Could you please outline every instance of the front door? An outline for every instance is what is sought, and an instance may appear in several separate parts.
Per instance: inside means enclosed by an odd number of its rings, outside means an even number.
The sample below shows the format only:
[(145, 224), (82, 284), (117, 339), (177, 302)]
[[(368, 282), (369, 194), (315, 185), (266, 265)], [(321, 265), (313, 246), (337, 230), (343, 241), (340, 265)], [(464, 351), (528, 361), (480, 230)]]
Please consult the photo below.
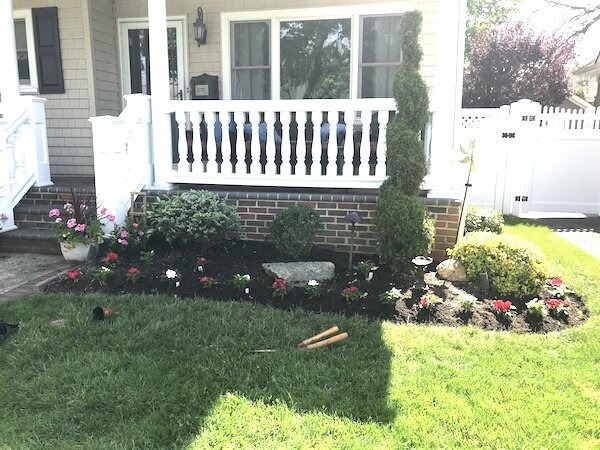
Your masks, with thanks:
[[(122, 78), (123, 94), (138, 93), (151, 95), (150, 74), (149, 30), (148, 21), (128, 21), (120, 23), (119, 31), (122, 67)], [(177, 99), (182, 100), (186, 97), (186, 78), (184, 60), (184, 48), (183, 35), (184, 25), (182, 20), (167, 20), (170, 96), (173, 100)]]

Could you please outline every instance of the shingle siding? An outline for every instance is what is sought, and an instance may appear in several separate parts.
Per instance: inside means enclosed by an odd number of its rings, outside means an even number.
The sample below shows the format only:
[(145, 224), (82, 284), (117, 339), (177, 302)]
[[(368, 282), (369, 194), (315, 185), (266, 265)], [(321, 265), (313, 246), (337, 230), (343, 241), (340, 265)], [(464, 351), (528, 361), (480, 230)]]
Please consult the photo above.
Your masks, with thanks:
[(94, 113), (90, 109), (90, 96), (87, 66), (86, 49), (82, 6), (87, 2), (80, 0), (13, 0), (13, 9), (20, 10), (56, 6), (58, 10), (58, 19), (65, 87), (65, 94), (47, 94), (43, 96), (47, 99), (46, 108), (50, 165), (52, 175), (69, 175), (86, 176), (93, 175), (93, 166), (91, 129), (88, 119)]

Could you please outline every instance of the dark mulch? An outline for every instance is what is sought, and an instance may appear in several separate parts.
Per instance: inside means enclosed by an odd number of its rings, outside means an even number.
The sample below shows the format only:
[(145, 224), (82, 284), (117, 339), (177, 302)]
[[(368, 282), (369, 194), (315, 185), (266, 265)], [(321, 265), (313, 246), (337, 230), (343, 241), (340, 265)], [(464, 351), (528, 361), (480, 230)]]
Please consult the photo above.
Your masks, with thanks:
[[(155, 256), (152, 263), (141, 262), (137, 253), (120, 253), (117, 261), (111, 265), (104, 264), (113, 269), (114, 275), (104, 286), (93, 276), (94, 270), (103, 265), (99, 258), (93, 265), (81, 268), (82, 274), (76, 283), (66, 279), (50, 283), (47, 292), (69, 292), (78, 293), (101, 292), (109, 294), (134, 293), (160, 293), (184, 298), (205, 297), (215, 299), (249, 301), (286, 309), (300, 308), (318, 312), (336, 312), (348, 315), (360, 314), (375, 319), (402, 322), (432, 323), (451, 326), (472, 325), (488, 330), (510, 329), (517, 332), (546, 332), (564, 329), (582, 323), (590, 315), (581, 298), (574, 295), (569, 297), (571, 305), (568, 317), (560, 320), (547, 316), (540, 324), (528, 321), (524, 312), (527, 299), (502, 298), (512, 301), (516, 307), (515, 316), (510, 323), (498, 319), (492, 310), (491, 299), (499, 298), (492, 293), (484, 293), (477, 284), (452, 282), (439, 279), (433, 270), (425, 275), (431, 292), (445, 300), (431, 311), (419, 310), (417, 303), (423, 292), (413, 288), (416, 278), (414, 274), (398, 273), (381, 264), (370, 283), (348, 274), (348, 255), (321, 248), (314, 248), (310, 256), (302, 259), (309, 261), (332, 261), (337, 268), (334, 280), (323, 283), (320, 297), (311, 300), (306, 296), (302, 287), (296, 287), (283, 299), (273, 298), (271, 286), (274, 280), (263, 271), (261, 264), (265, 262), (285, 262), (291, 260), (281, 255), (270, 243), (234, 240), (215, 245), (205, 252), (208, 263), (204, 264), (202, 273), (197, 272), (199, 251), (192, 246), (173, 248), (154, 244)], [(249, 294), (237, 292), (229, 282), (235, 274), (250, 274)], [(361, 301), (347, 302), (340, 293), (352, 283), (368, 294)], [(394, 286), (405, 295), (393, 305), (381, 304), (378, 295)], [(460, 298), (466, 294), (475, 295), (479, 300), (469, 315), (461, 311)], [(132, 283), (126, 280), (125, 274), (130, 267), (138, 267), (142, 276), (138, 282)], [(178, 287), (171, 281), (166, 281), (164, 276), (167, 269), (174, 269), (182, 276)], [(201, 287), (199, 277), (204, 275), (214, 278), (219, 282), (210, 288)], [(355, 255), (354, 261), (373, 260), (373, 256)], [(107, 255), (105, 249), (100, 251), (100, 257)]]

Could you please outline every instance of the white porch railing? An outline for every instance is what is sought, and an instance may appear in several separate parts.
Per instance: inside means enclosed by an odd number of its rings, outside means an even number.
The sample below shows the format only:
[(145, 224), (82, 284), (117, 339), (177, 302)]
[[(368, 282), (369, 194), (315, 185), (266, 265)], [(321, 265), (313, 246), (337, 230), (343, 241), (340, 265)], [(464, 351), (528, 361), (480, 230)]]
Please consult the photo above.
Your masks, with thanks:
[[(174, 113), (173, 127), (174, 143), (173, 168), (166, 180), (171, 183), (186, 183), (300, 187), (377, 188), (385, 178), (386, 128), (396, 108), (394, 99), (338, 100), (222, 101), (170, 101), (164, 113)], [(156, 147), (155, 152), (165, 151)]]
[[(92, 124), (94, 156), (96, 200), (98, 209), (106, 208), (108, 212), (115, 215), (115, 223), (123, 224), (131, 204), (131, 193), (140, 191), (144, 186), (153, 183), (153, 165), (151, 155), (151, 122), (150, 97), (142, 94), (125, 95), (126, 107), (118, 117), (108, 116), (93, 117), (89, 119)], [(111, 232), (111, 228), (107, 225), (105, 232)]]
[(13, 209), (32, 185), (43, 186), (52, 185), (50, 177), (45, 115), (45, 99), (28, 96), (24, 96), (15, 101), (7, 102), (0, 102), (0, 214), (3, 219), (0, 223), (0, 233), (15, 229)]

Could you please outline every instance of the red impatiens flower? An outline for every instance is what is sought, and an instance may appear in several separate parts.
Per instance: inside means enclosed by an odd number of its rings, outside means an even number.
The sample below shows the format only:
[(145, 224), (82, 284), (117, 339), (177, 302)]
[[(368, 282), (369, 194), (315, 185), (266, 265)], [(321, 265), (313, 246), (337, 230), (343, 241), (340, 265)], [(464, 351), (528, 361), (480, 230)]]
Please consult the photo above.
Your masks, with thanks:
[(204, 264), (208, 261), (207, 260), (205, 257), (201, 256), (197, 258), (197, 262), (200, 264)]
[(427, 308), (429, 307), (430, 303), (428, 297), (425, 295), (420, 298), (420, 303), (422, 307)]
[(569, 302), (564, 300), (551, 298), (546, 300), (546, 304), (549, 309), (555, 309), (564, 307), (566, 308), (570, 307), (570, 303)]
[(547, 282), (552, 286), (560, 286), (564, 284), (564, 282), (561, 278), (557, 277), (553, 277)]
[(81, 272), (79, 268), (75, 268), (68, 272), (68, 278), (74, 281), (78, 279), (81, 274)]
[(130, 275), (138, 275), (139, 273), (139, 269), (135, 267), (132, 267), (128, 269), (127, 274)]
[(102, 260), (103, 263), (108, 263), (116, 261), (118, 258), (118, 254), (112, 251), (109, 251), (108, 253)]
[(512, 303), (513, 302), (500, 300), (496, 300), (492, 302), (493, 307), (496, 311), (504, 314), (508, 313), (512, 308), (513, 310)]
[(273, 290), (274, 289), (277, 289), (283, 292), (286, 292), (287, 290), (287, 284), (285, 279), (281, 278), (276, 278), (278, 279), (275, 279), (272, 285)]

